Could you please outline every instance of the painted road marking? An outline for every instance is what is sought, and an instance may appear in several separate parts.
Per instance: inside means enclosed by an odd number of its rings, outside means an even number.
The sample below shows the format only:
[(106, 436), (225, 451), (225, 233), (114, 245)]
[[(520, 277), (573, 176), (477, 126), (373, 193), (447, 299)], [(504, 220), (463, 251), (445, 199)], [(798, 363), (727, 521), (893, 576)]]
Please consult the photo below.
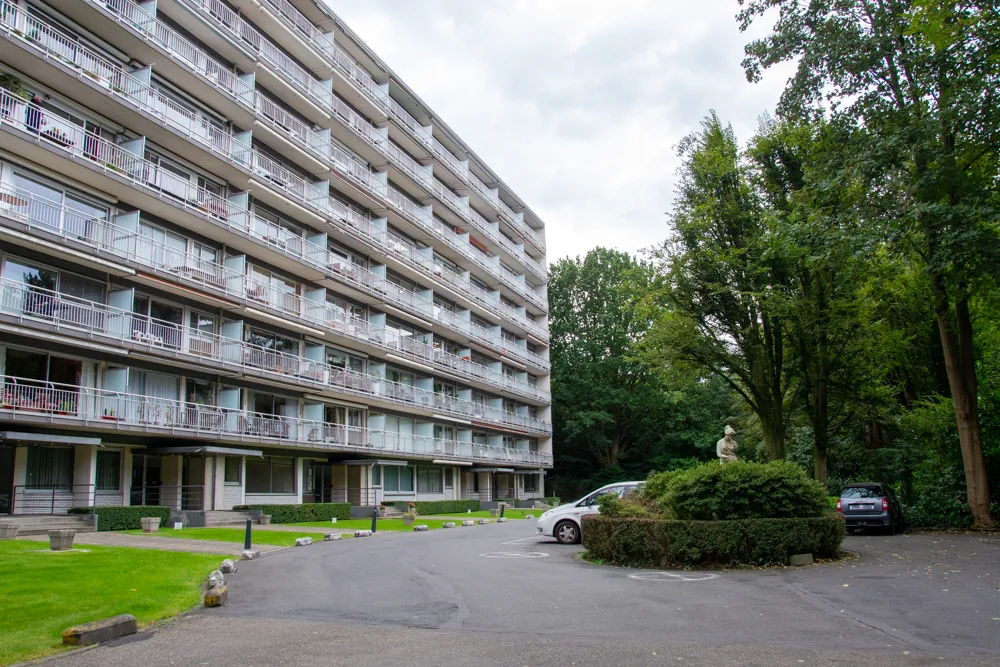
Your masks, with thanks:
[(648, 572), (650, 573), (635, 574), (629, 575), (629, 578), (644, 581), (671, 582), (694, 582), (711, 580), (719, 577), (720, 575), (712, 573), (696, 573), (692, 572), (688, 573), (682, 572)]
[(549, 553), (539, 552), (488, 552), (479, 554), (481, 557), (497, 559), (514, 559), (537, 558), (541, 558), (549, 556)]
[(536, 535), (530, 537), (522, 538), (514, 540), (502, 542), (503, 545), (511, 545), (523, 543), (531, 540), (535, 540), (544, 539), (542, 536)]

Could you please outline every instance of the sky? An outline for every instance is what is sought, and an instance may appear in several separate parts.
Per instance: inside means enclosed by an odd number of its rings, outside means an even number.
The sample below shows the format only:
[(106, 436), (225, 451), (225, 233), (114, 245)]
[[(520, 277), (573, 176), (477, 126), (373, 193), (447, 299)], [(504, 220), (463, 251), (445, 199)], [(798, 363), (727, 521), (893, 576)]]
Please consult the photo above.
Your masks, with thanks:
[(737, 0), (373, 0), (327, 0), (335, 12), (453, 129), (545, 222), (549, 263), (565, 256), (581, 256), (597, 245), (635, 252), (661, 242), (667, 236), (667, 212), (671, 210), (678, 165), (676, 146), (714, 108), (745, 142), (757, 126), (760, 115), (774, 109), (791, 69), (768, 71), (760, 84), (747, 83), (741, 64), (748, 35), (740, 33), (736, 19)]

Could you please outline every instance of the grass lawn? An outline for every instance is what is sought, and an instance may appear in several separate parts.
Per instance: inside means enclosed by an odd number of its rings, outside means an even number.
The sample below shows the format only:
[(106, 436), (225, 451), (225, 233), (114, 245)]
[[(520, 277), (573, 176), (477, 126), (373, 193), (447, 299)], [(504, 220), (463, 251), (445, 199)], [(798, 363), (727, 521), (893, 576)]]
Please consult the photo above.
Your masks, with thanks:
[[(244, 544), (245, 528), (223, 528), (185, 528), (181, 530), (161, 529), (156, 533), (150, 536), (154, 537), (202, 540)], [(253, 545), (294, 546), (296, 537), (310, 536), (315, 539), (317, 535), (313, 532), (298, 534), (293, 532), (269, 531), (264, 527), (254, 526), (252, 533)], [(124, 532), (134, 535), (143, 535), (142, 530), (132, 530)]]
[[(286, 525), (307, 528), (327, 528), (333, 531), (351, 531), (359, 529), (371, 529), (371, 519), (353, 519), (351, 520), (340, 520), (335, 524), (324, 522), (312, 522), (285, 524)], [(378, 519), (376, 527), (377, 531), (412, 531), (412, 526), (404, 526), (402, 519)], [(428, 529), (439, 529), (447, 520), (424, 519), (418, 516), (415, 521), (417, 525), (421, 524), (428, 525)], [(455, 521), (460, 521), (460, 517), (456, 516)]]
[[(510, 519), (524, 519), (524, 514), (533, 514), (536, 519), (546, 510), (530, 509), (515, 509), (507, 508), (504, 513), (504, 517)], [(454, 516), (457, 518), (463, 517), (470, 518), (491, 518), (489, 510), (477, 511), (469, 513), (441, 514), (436, 516)]]
[(175, 615), (199, 604), (201, 584), (225, 556), (94, 546), (79, 546), (89, 552), (49, 552), (48, 543), (22, 540), (0, 540), (0, 664), (7, 665), (56, 652), (62, 648), (61, 633), (68, 627), (124, 613), (135, 614), (140, 626)]

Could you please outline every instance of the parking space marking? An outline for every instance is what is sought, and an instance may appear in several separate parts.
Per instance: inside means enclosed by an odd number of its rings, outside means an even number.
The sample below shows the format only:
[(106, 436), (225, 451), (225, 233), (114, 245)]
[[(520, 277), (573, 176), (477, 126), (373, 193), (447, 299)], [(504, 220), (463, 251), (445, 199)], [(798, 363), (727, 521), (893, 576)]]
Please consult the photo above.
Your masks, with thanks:
[(539, 558), (548, 557), (549, 553), (539, 552), (489, 552), (479, 554), (481, 557), (497, 559), (514, 559)]
[(526, 542), (530, 540), (536, 540), (543, 539), (543, 536), (539, 535), (535, 535), (533, 536), (527, 537), (509, 541), (502, 542), (503, 545), (513, 545), (522, 543)]
[(642, 581), (669, 582), (694, 582), (705, 581), (719, 578), (719, 574), (710, 573), (662, 572), (648, 572), (650, 573), (635, 574), (629, 575), (629, 578)]

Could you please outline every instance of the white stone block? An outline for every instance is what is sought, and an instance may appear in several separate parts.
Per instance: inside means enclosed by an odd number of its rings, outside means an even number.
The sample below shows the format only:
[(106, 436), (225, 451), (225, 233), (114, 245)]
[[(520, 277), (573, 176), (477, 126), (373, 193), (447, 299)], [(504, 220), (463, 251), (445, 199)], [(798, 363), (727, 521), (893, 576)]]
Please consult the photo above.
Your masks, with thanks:
[(372, 535), (372, 531), (367, 529), (365, 530), (356, 530), (354, 534), (355, 537), (368, 537)]
[(295, 546), (305, 546), (312, 545), (313, 541), (312, 537), (303, 537), (299, 538), (296, 538), (295, 542)]
[(342, 534), (338, 532), (333, 532), (329, 533), (326, 533), (324, 537), (324, 541), (337, 541), (342, 539)]
[(428, 531), (429, 529), (428, 525), (414, 525), (413, 528), (414, 532), (421, 532)]
[(492, 522), (488, 519), (479, 519), (478, 522), (479, 525), (487, 525), (491, 523)]
[(447, 529), (456, 527), (456, 523), (454, 522), (446, 522), (442, 524), (442, 528)]
[(260, 551), (257, 549), (252, 549), (248, 550), (242, 550), (241, 560), (252, 560), (260, 556)]
[(501, 517), (497, 519), (498, 524), (499, 523), (504, 523), (508, 521), (508, 519), (504, 517)]
[(224, 574), (231, 574), (236, 572), (236, 567), (234, 563), (231, 559), (224, 559), (220, 565), (219, 570)]
[(476, 523), (472, 520), (463, 520), (462, 522), (462, 526), (472, 526)]

